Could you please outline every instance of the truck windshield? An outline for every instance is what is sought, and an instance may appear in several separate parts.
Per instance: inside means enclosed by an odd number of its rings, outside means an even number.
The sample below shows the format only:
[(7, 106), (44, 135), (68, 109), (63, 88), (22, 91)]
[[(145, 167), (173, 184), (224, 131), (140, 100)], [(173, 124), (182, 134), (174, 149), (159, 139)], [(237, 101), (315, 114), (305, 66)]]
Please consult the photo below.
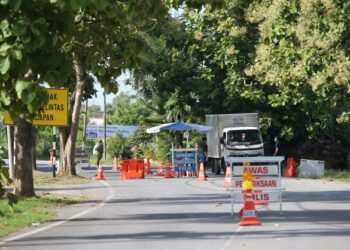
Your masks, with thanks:
[(235, 130), (231, 131), (228, 131), (227, 134), (227, 144), (232, 145), (250, 145), (259, 144), (261, 143), (261, 139), (259, 130)]

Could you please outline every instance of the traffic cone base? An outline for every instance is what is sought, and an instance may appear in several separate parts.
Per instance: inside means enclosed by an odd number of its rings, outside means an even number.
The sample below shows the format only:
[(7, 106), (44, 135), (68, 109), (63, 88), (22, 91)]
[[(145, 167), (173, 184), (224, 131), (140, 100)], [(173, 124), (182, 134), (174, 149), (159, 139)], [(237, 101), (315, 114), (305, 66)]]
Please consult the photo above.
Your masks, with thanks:
[(200, 163), (200, 169), (199, 174), (197, 180), (200, 181), (207, 181), (207, 179), (205, 175), (204, 164), (202, 163)]
[(240, 226), (261, 225), (261, 223), (258, 219), (255, 208), (255, 202), (253, 196), (253, 194), (251, 190), (247, 191), (244, 191), (243, 195), (244, 197), (244, 206), (241, 212), (242, 218), (240, 224)]
[(256, 212), (255, 210), (243, 210), (242, 213), (242, 219), (240, 223), (240, 226), (261, 225), (261, 222), (257, 219)]

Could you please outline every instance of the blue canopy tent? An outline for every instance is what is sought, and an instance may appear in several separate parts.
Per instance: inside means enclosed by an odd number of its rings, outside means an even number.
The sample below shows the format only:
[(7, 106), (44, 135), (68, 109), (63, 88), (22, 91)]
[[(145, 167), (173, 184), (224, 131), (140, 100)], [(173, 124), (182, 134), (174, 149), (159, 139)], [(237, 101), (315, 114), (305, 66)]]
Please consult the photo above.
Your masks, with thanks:
[(151, 134), (152, 133), (158, 133), (165, 130), (173, 131), (177, 131), (196, 130), (197, 132), (204, 133), (208, 133), (213, 128), (210, 126), (208, 126), (196, 124), (192, 124), (186, 123), (180, 121), (176, 121), (178, 122), (162, 124), (157, 126), (153, 127), (147, 129), (146, 132)]
[[(189, 172), (194, 173), (192, 172), (198, 173), (197, 152), (197, 147), (193, 148), (185, 148), (175, 149), (173, 145), (171, 150), (172, 154), (172, 166), (178, 174), (182, 173), (186, 173), (188, 175)], [(164, 124), (149, 128), (145, 131), (148, 133), (158, 133), (162, 131), (184, 131), (195, 130), (200, 133), (208, 133), (212, 128), (211, 126), (207, 126), (203, 125), (185, 123), (180, 121), (176, 121), (178, 122)], [(187, 139), (188, 141), (188, 136)]]

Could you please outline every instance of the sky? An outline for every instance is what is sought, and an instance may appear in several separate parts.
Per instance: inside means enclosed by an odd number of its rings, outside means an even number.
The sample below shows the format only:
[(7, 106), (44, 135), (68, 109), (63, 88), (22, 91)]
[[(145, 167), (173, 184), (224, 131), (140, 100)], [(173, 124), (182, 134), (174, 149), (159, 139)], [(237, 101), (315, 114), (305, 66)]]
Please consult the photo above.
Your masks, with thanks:
[[(117, 94), (117, 96), (120, 92), (131, 93), (129, 92), (135, 93), (131, 86), (125, 84), (125, 81), (131, 76), (127, 73), (125, 73), (123, 74), (117, 78), (117, 81), (119, 85), (119, 90)], [(96, 84), (97, 92), (97, 97), (95, 97), (91, 99), (89, 99), (89, 105), (98, 105), (102, 107), (103, 107), (103, 89), (102, 89), (100, 84), (98, 83)], [(116, 95), (114, 94), (108, 94), (107, 97), (106, 101), (111, 104), (113, 100)]]

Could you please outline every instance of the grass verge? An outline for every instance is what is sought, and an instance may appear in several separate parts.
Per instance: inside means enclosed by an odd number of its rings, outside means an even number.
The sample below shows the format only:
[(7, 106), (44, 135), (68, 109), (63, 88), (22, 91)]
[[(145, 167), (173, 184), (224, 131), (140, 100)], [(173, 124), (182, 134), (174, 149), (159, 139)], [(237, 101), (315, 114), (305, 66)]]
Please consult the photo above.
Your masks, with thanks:
[(331, 170), (327, 169), (325, 170), (324, 179), (332, 181), (338, 181), (349, 182), (350, 184), (350, 170)]
[(51, 173), (47, 172), (43, 172), (35, 170), (33, 173), (34, 185), (37, 186), (46, 186), (67, 185), (78, 185), (91, 183), (94, 180), (78, 176), (68, 176), (60, 177), (62, 176), (57, 176), (54, 178)]
[(84, 201), (86, 197), (80, 196), (44, 194), (36, 197), (27, 198), (23, 198), (19, 199), (17, 204), (14, 205), (12, 211), (11, 210), (8, 205), (7, 200), (0, 199), (0, 237), (5, 236), (22, 228), (30, 227), (42, 222), (46, 221), (55, 216), (56, 212), (52, 208), (69, 205)]

